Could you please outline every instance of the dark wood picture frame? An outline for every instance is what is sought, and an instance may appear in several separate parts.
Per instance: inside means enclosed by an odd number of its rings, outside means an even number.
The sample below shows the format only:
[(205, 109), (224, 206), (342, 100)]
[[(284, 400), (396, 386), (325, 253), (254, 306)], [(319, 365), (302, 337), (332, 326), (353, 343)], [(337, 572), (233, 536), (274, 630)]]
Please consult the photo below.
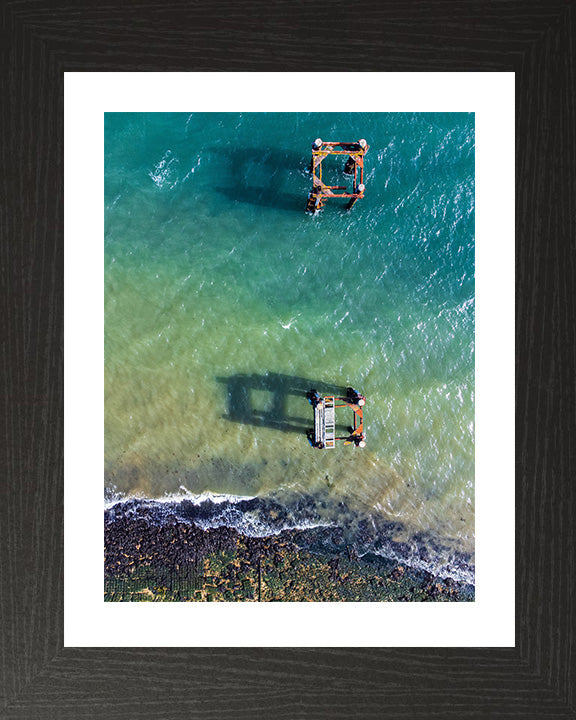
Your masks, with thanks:
[[(574, 477), (576, 406), (575, 362), (576, 86), (576, 6), (572, 0), (432, 0), (428, 2), (383, 0), (372, 7), (340, 2), (324, 7), (301, 2), (226, 4), (220, 0), (202, 5), (186, 0), (94, 4), (85, 0), (4, 0), (0, 9), (1, 100), (0, 107), (0, 283), (2, 300), (0, 346), (2, 372), (0, 546), (0, 718), (79, 720), (83, 718), (273, 718), (289, 720), (371, 718), (576, 718), (574, 619)], [(314, 71), (512, 71), (516, 73), (516, 210), (517, 586), (515, 648), (277, 649), (63, 648), (63, 84), (65, 71)]]

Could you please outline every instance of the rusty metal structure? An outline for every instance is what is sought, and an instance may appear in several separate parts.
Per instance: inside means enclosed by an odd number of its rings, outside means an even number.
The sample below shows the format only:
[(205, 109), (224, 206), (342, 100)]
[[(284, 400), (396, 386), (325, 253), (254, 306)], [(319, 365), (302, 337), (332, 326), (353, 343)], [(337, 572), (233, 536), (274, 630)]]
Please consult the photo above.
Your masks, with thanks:
[[(366, 401), (365, 397), (349, 386), (346, 391), (346, 397), (322, 396), (314, 389), (310, 390), (307, 396), (310, 403), (314, 409), (314, 430), (309, 430), (308, 437), (311, 445), (318, 449), (330, 449), (335, 447), (337, 441), (343, 441), (344, 445), (349, 445), (353, 444), (357, 447), (365, 447), (366, 443), (363, 421), (363, 407)], [(353, 412), (353, 427), (348, 427), (349, 435), (336, 437), (336, 426), (335, 409), (345, 407), (351, 408)]]
[[(364, 197), (364, 158), (369, 148), (365, 139), (350, 143), (338, 142), (325, 142), (318, 138), (312, 145), (312, 156), (310, 166), (312, 177), (313, 187), (308, 196), (306, 211), (313, 214), (317, 213), (323, 206), (327, 198), (350, 198), (346, 209), (351, 209), (358, 199)], [(353, 176), (353, 182), (351, 192), (347, 186), (329, 185), (323, 181), (322, 172), (322, 163), (328, 156), (347, 156), (343, 171), (345, 175)]]

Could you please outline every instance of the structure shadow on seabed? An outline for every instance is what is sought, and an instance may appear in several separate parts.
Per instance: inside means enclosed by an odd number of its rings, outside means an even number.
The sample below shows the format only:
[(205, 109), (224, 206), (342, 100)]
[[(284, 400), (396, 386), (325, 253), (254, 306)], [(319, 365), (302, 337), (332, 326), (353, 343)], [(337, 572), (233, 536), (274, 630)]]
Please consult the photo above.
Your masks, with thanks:
[(253, 374), (237, 374), (227, 377), (216, 377), (217, 381), (226, 385), (227, 393), (227, 413), (224, 417), (230, 421), (252, 425), (268, 427), (287, 432), (307, 433), (313, 421), (311, 417), (307, 418), (295, 417), (287, 414), (287, 403), (290, 396), (301, 397), (306, 404), (302, 404), (303, 411), (307, 406), (307, 395), (314, 388), (322, 395), (342, 396), (347, 392), (345, 387), (305, 378), (274, 373), (267, 373), (263, 375)]
[(226, 196), (229, 201), (246, 203), (266, 208), (286, 210), (303, 213), (306, 195), (303, 189), (301, 194), (294, 192), (294, 182), (290, 173), (304, 173), (307, 164), (301, 155), (289, 150), (275, 150), (259, 148), (235, 148), (225, 152), (227, 162), (222, 164), (223, 178), (227, 173), (231, 184), (227, 187), (215, 187), (214, 189)]

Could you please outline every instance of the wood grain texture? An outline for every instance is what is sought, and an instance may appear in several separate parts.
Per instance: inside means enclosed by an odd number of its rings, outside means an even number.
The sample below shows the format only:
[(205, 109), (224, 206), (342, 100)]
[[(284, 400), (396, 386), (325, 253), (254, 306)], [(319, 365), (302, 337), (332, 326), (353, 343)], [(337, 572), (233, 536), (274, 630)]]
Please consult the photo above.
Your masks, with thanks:
[[(95, 4), (90, 0), (22, 0), (0, 4), (1, 103), (0, 108), (0, 249), (2, 405), (0, 416), (0, 718), (77, 720), (97, 718), (269, 718), (292, 720), (368, 718), (540, 718), (576, 718), (574, 565), (576, 377), (575, 224), (576, 159), (575, 6), (571, 0), (444, 0), (361, 3), (256, 2), (157, 0)], [(63, 448), (63, 71), (305, 71), (314, 68), (338, 71), (488, 70), (517, 72), (517, 646), (513, 649), (202, 649), (66, 649), (62, 648)]]

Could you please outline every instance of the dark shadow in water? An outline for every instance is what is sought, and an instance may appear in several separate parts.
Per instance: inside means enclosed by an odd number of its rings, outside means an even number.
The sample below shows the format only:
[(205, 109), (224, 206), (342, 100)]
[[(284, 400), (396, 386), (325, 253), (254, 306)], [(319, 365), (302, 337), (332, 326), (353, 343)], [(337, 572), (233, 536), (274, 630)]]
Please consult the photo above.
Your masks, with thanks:
[[(308, 187), (305, 181), (299, 174), (304, 174), (310, 161), (305, 155), (289, 150), (273, 148), (234, 148), (225, 152), (229, 162), (229, 173), (233, 184), (228, 187), (214, 187), (230, 201), (305, 213)], [(302, 193), (294, 192), (302, 187)]]
[[(273, 428), (286, 432), (306, 433), (313, 425), (313, 411), (307, 400), (307, 393), (314, 388), (322, 395), (330, 395), (345, 396), (346, 387), (336, 385), (294, 376), (274, 373), (262, 375), (237, 374), (227, 377), (216, 377), (217, 381), (226, 385), (227, 391), (227, 413), (224, 417), (233, 422)], [(287, 415), (286, 407), (288, 396), (302, 397), (302, 412), (309, 412), (308, 418), (300, 418)], [(254, 397), (254, 391), (265, 391), (264, 399)]]

